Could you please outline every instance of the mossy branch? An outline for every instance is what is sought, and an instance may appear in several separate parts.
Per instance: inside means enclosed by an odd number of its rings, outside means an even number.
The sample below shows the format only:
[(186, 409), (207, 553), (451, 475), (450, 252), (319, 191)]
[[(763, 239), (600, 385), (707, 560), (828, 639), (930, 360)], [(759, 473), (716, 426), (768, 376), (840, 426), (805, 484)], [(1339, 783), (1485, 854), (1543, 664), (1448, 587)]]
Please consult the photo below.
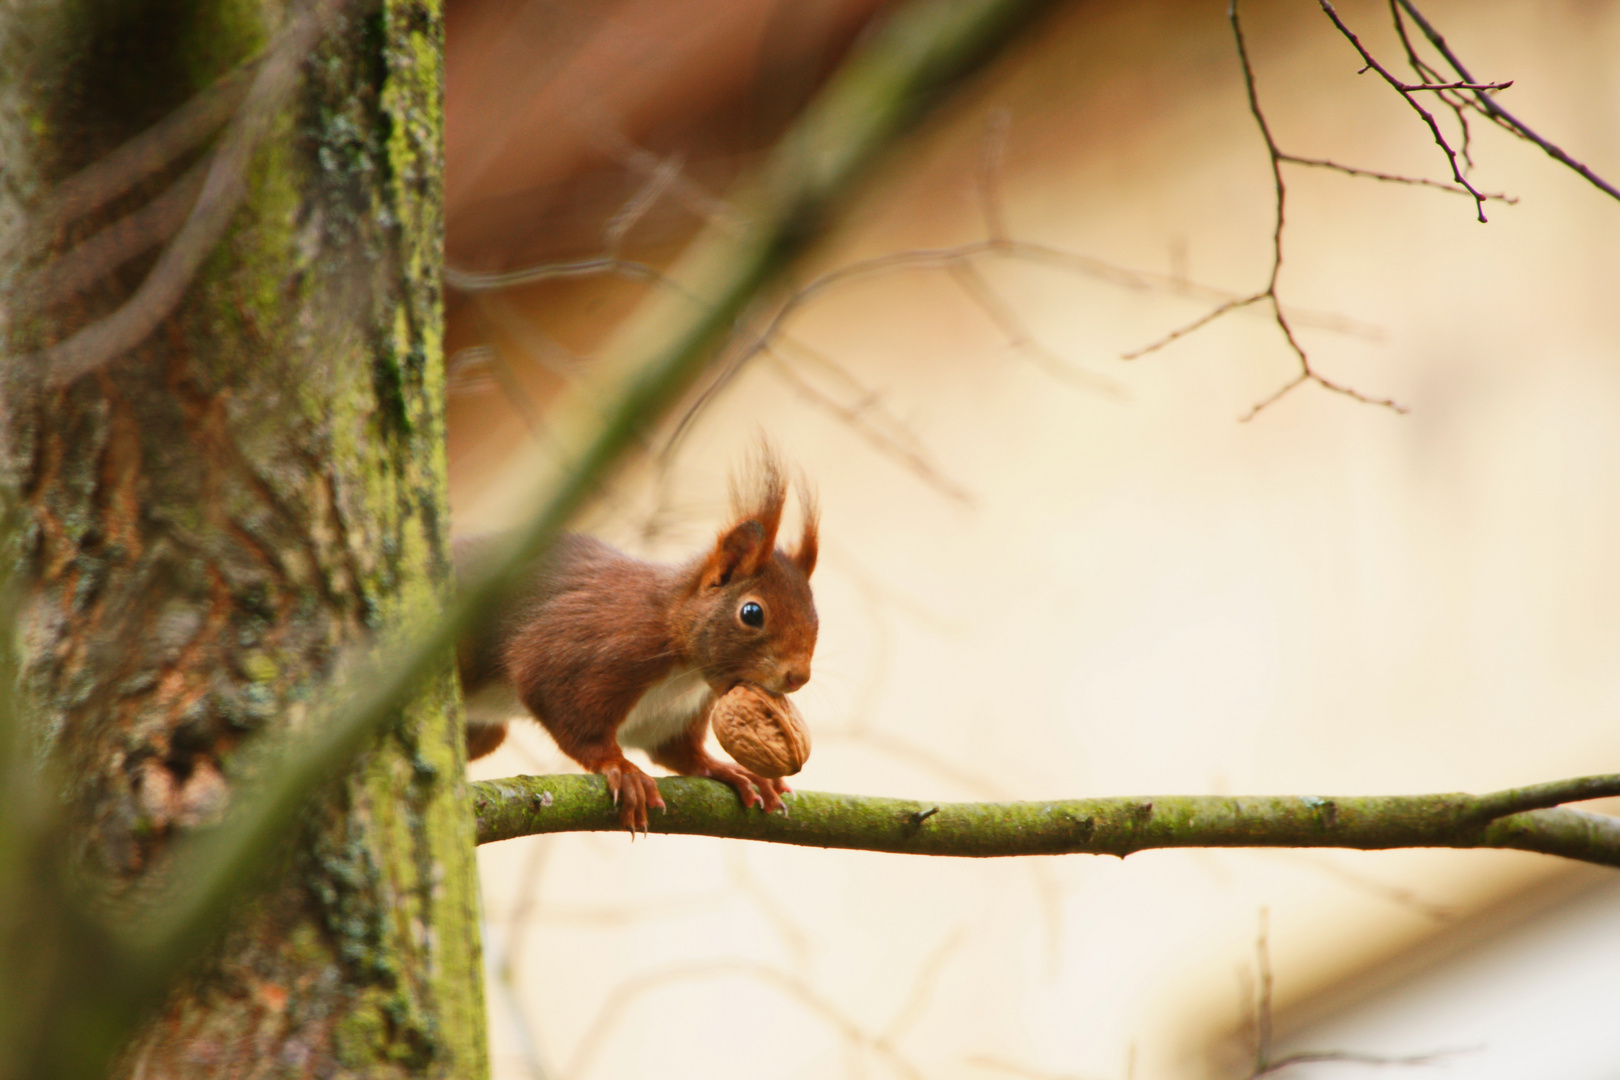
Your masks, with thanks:
[[(1330, 847), (1369, 850), (1421, 847), (1518, 849), (1620, 868), (1620, 818), (1561, 808), (1557, 804), (1620, 794), (1620, 775), (1603, 775), (1474, 795), (1459, 793), (1394, 796), (1153, 796), (991, 803), (946, 803), (804, 791), (791, 798), (788, 816), (744, 809), (731, 789), (715, 781), (677, 777), (657, 781), (669, 809), (652, 815), (650, 832), (735, 838), (798, 845), (936, 856), (995, 857), (1089, 853), (1122, 856), (1149, 849), (1184, 847)], [(544, 833), (622, 829), (601, 777), (582, 775), (514, 776), (472, 784), (479, 844)]]

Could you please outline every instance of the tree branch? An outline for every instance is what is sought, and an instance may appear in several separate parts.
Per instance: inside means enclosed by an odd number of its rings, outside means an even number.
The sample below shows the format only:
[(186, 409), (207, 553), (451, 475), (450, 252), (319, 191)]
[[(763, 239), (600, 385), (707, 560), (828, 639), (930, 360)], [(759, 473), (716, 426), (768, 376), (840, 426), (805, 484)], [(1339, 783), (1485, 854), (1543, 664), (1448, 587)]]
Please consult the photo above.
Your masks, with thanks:
[[(787, 816), (745, 810), (729, 788), (710, 780), (670, 777), (657, 781), (669, 809), (652, 817), (650, 832), (747, 839), (786, 844), (925, 855), (993, 857), (1087, 853), (1123, 856), (1143, 850), (1184, 847), (1326, 847), (1368, 850), (1420, 847), (1519, 849), (1620, 868), (1620, 818), (1550, 806), (1557, 802), (1620, 795), (1620, 775), (1605, 775), (1477, 795), (1458, 793), (1399, 796), (1152, 796), (1017, 802), (940, 803), (817, 792), (798, 792)], [(587, 775), (515, 776), (472, 784), (479, 844), (543, 833), (622, 830), (602, 778)]]

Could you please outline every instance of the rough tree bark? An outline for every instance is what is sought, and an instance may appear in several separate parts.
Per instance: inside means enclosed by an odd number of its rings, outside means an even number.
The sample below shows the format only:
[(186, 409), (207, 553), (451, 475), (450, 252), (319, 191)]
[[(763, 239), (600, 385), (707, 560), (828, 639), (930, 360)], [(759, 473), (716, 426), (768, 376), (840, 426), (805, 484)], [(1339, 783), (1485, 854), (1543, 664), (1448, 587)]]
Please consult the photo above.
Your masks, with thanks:
[[(435, 0), (340, 4), (251, 160), (245, 198), (178, 303), (137, 346), (56, 388), (40, 370), (8, 370), (6, 460), (22, 501), (24, 558), (32, 579), (24, 610), (23, 702), (45, 757), (59, 765), (80, 871), (113, 898), (137, 894), (160, 877), (177, 839), (219, 818), (242, 787), (273, 764), (276, 738), (296, 731), (338, 655), (441, 603), (448, 575), (440, 329), (440, 15)], [(486, 1069), (471, 820), (451, 672), (445, 666), (347, 778), (309, 807), (303, 836), (270, 887), (238, 912), (224, 941), (119, 1059), (118, 1073), (146, 1076), (484, 1076)], [(15, 235), (55, 186), (191, 100), (317, 6), (266, 0), (76, 0), (15, 4), (0, 52), (13, 73), (0, 108), (6, 168), (0, 223)], [(5, 354), (29, 358), (113, 313), (134, 294), (158, 255), (155, 248), (41, 310), (11, 310)], [(94, 213), (63, 224), (7, 269), (11, 286), (182, 184), (207, 147), (185, 152)]]

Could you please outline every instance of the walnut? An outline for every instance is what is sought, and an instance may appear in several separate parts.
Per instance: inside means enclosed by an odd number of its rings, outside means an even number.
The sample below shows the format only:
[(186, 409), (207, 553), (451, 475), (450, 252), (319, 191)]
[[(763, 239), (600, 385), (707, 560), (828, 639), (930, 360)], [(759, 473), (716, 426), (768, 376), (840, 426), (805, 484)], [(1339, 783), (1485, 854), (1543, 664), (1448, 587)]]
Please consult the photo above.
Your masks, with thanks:
[(711, 725), (722, 748), (740, 764), (763, 777), (776, 778), (795, 774), (802, 768), (810, 753), (810, 741), (807, 729), (796, 707), (787, 697), (770, 693), (755, 685), (744, 683), (737, 686), (717, 700), (710, 715)]

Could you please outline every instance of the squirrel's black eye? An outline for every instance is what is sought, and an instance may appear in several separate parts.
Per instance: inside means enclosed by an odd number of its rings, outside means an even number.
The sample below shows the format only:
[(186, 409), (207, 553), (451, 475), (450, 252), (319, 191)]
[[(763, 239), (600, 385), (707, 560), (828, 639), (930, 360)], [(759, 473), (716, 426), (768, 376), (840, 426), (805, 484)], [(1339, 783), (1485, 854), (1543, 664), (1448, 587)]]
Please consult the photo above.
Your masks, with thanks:
[(743, 603), (739, 611), (739, 617), (744, 624), (757, 628), (763, 627), (765, 620), (765, 612), (761, 605), (753, 601)]

